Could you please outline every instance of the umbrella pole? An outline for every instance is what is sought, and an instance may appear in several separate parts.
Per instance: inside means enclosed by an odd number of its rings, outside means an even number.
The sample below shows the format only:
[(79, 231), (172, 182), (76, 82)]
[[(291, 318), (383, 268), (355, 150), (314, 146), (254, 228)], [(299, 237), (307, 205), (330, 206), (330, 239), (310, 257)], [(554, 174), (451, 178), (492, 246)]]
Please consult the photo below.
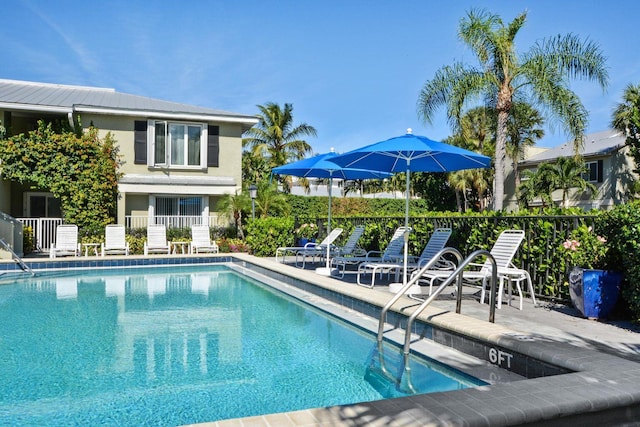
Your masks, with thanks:
[[(327, 237), (331, 231), (331, 216), (332, 194), (332, 183), (333, 179), (331, 175), (329, 179), (328, 198), (328, 212), (327, 233)], [(327, 276), (331, 275), (330, 261), (329, 256), (330, 258), (330, 245), (327, 245), (326, 252), (326, 265), (323, 269), (322, 267), (316, 269), (316, 273)]]
[(409, 233), (408, 229), (409, 207), (409, 201), (410, 179), (410, 159), (407, 159), (406, 184), (405, 221), (404, 244), (404, 257), (403, 261), (404, 265), (403, 278), (403, 285), (407, 285), (407, 277), (408, 255), (408, 249)]

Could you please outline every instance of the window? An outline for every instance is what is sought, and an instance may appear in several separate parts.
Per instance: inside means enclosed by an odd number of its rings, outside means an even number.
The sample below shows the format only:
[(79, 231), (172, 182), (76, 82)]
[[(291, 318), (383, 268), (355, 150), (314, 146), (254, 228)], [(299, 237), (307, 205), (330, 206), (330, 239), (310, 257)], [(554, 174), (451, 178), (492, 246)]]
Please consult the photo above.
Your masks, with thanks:
[(52, 196), (54, 195), (47, 193), (26, 193), (27, 201), (26, 212), (26, 216), (33, 218), (36, 217), (53, 217), (58, 218), (62, 217), (60, 201)]
[(603, 160), (597, 160), (599, 161), (586, 162), (586, 166), (587, 170), (582, 176), (586, 181), (593, 182), (603, 182)]
[(134, 164), (152, 166), (192, 168), (219, 167), (220, 146), (219, 141), (220, 130), (218, 126), (201, 123), (183, 123), (153, 120), (134, 122)]
[(199, 167), (203, 166), (201, 161), (205, 147), (205, 126), (201, 124), (176, 123), (161, 121), (155, 121), (153, 128), (153, 153), (154, 165), (183, 166), (190, 166)]
[(156, 199), (156, 216), (200, 216), (202, 213), (202, 197), (162, 197), (158, 196)]
[(203, 201), (201, 197), (187, 196), (164, 197), (156, 196), (155, 201), (155, 224), (164, 224), (170, 227), (185, 228), (195, 223), (198, 224), (202, 223), (203, 205)]

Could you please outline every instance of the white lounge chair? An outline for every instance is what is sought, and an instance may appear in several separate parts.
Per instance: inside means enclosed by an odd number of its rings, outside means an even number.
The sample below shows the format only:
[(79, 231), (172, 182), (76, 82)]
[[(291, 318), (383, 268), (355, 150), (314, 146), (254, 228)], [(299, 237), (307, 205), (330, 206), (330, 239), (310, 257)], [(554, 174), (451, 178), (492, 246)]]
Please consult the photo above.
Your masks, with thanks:
[[(505, 280), (509, 282), (514, 281), (520, 297), (520, 308), (522, 311), (522, 292), (520, 284), (523, 280), (527, 280), (530, 294), (535, 306), (535, 296), (529, 273), (524, 270), (516, 268), (511, 262), (524, 238), (524, 230), (506, 230), (501, 233), (490, 251), (496, 262), (498, 283), (498, 292), (497, 307), (501, 308)], [(463, 280), (472, 283), (481, 283), (481, 303), (484, 303), (487, 284), (490, 280), (492, 273), (492, 264), (488, 259), (482, 264), (471, 263), (470, 266), (475, 267), (477, 270), (467, 270), (463, 272)], [(450, 276), (451, 272), (439, 270), (428, 270), (421, 275), (422, 279), (426, 280), (429, 285), (429, 294), (431, 294), (434, 281), (440, 281), (444, 280)], [(511, 290), (509, 286), (509, 294)]]
[(55, 258), (58, 256), (66, 256), (64, 255), (77, 256), (80, 254), (80, 245), (78, 242), (78, 227), (75, 225), (58, 225), (56, 229), (56, 240), (50, 249), (50, 258)]
[(192, 225), (191, 228), (192, 239), (191, 246), (191, 253), (219, 253), (219, 248), (215, 241), (210, 240), (210, 228), (206, 225)]
[(110, 224), (105, 227), (105, 242), (101, 246), (101, 256), (118, 254), (125, 255), (129, 255), (129, 245), (126, 241), (125, 225)]
[(309, 257), (313, 263), (322, 261), (326, 259), (328, 250), (329, 254), (334, 250), (332, 247), (333, 242), (339, 237), (343, 230), (342, 228), (334, 228), (322, 242), (318, 244), (311, 242), (306, 244), (303, 249), (296, 251), (296, 266), (299, 266), (300, 258), (302, 263), (301, 267), (305, 269), (305, 263)]
[(336, 268), (340, 277), (343, 277), (346, 269), (346, 265), (358, 265), (362, 263), (381, 262), (397, 262), (403, 258), (404, 238), (405, 231), (410, 232), (412, 231), (411, 227), (406, 228), (402, 226), (396, 229), (389, 243), (384, 251), (369, 251), (363, 256), (337, 256), (331, 259), (331, 265)]
[[(281, 262), (285, 263), (285, 259), (287, 254), (296, 255), (298, 251), (301, 251), (305, 249), (311, 249), (317, 246), (323, 245), (326, 248), (324, 245), (331, 245), (337, 236), (333, 237), (331, 233), (319, 243), (310, 242), (303, 246), (279, 247), (276, 249), (276, 253), (275, 257), (277, 262), (279, 256), (283, 256)], [(341, 234), (342, 230), (343, 229), (339, 229)], [(333, 230), (338, 230), (337, 228)]]
[(367, 252), (363, 249), (358, 247), (358, 242), (360, 238), (364, 232), (366, 227), (365, 225), (360, 225), (355, 227), (346, 241), (343, 246), (337, 246), (335, 249), (335, 256), (365, 256)]
[[(452, 232), (451, 228), (437, 228), (433, 233), (424, 249), (419, 257), (409, 257), (407, 265), (407, 271), (415, 270), (425, 265), (440, 251), (444, 248)], [(381, 274), (395, 272), (397, 281), (399, 273), (403, 270), (404, 266), (403, 260), (389, 262), (363, 262), (358, 267), (357, 283), (363, 286), (374, 287), (376, 274)], [(371, 274), (371, 284), (361, 283), (361, 278), (367, 274)], [(443, 259), (441, 267), (452, 270), (453, 265)]]
[(163, 225), (158, 225), (152, 224), (147, 226), (147, 239), (144, 244), (144, 254), (147, 255), (153, 253), (157, 253), (170, 254), (170, 246), (167, 240), (166, 235), (166, 227)]

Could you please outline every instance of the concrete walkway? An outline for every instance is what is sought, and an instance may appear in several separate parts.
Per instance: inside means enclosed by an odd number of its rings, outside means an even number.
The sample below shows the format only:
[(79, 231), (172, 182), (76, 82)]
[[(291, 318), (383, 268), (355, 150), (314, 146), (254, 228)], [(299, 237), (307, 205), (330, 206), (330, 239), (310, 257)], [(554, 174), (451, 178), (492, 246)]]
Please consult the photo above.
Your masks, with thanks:
[[(517, 331), (524, 332), (541, 339), (552, 340), (603, 352), (636, 361), (640, 361), (640, 325), (627, 321), (601, 321), (586, 319), (573, 306), (544, 301), (537, 301), (537, 306), (533, 306), (531, 299), (525, 297), (523, 310), (518, 309), (519, 300), (513, 298), (511, 306), (503, 302), (502, 309), (496, 309), (495, 323)], [(489, 314), (488, 304), (479, 304), (479, 287), (465, 287), (461, 310), (461, 314), (488, 322)], [(456, 301), (452, 293), (454, 289), (452, 287), (434, 301), (433, 306), (455, 312)], [(346, 274), (343, 281), (356, 284), (355, 273), (351, 272)], [(387, 289), (388, 280), (376, 280), (376, 289)]]

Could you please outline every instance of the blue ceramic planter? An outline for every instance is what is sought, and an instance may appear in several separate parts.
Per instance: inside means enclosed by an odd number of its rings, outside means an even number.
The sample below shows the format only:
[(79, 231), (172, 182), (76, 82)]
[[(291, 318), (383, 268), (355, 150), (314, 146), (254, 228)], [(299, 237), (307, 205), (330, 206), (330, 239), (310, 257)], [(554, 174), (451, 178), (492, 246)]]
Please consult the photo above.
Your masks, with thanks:
[(584, 269), (575, 266), (570, 272), (569, 277), (570, 293), (571, 299), (574, 305), (581, 313), (584, 317), (592, 319), (601, 319), (606, 318), (614, 307), (618, 298), (622, 276), (620, 272)]

